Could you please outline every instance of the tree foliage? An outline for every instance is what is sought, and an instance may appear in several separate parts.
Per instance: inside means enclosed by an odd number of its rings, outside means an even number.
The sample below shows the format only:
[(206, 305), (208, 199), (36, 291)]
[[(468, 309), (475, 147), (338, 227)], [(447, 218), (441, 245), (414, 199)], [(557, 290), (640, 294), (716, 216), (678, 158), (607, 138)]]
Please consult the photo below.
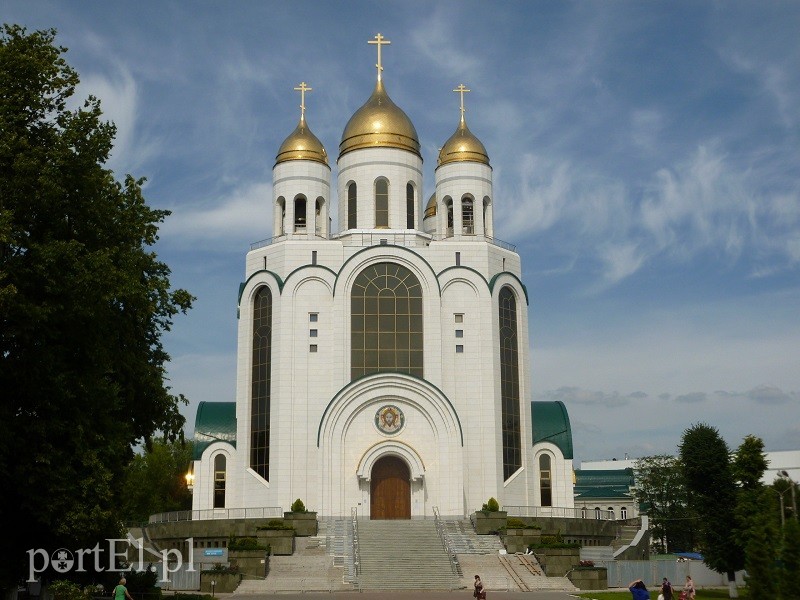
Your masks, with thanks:
[(80, 78), (62, 57), (66, 50), (54, 44), (56, 30), (28, 32), (20, 26), (6, 25), (0, 29), (0, 320), (0, 390), (0, 476), (6, 484), (0, 499), (0, 515), (26, 524), (19, 536), (7, 532), (3, 543), (15, 560), (0, 563), (0, 582), (14, 581), (28, 548), (93, 547), (95, 540), (119, 534), (119, 504), (125, 468), (133, 457), (132, 446), (160, 432), (169, 439), (181, 437), (184, 420), (177, 408), (185, 398), (173, 395), (165, 384), (165, 363), (169, 360), (160, 336), (170, 329), (174, 315), (191, 307), (190, 293), (170, 288), (169, 269), (150, 248), (157, 239), (158, 225), (169, 213), (147, 207), (142, 192), (142, 180), (127, 176), (121, 184), (104, 165), (114, 144), (115, 125), (103, 121), (99, 101), (91, 95), (77, 111), (66, 108)]
[(780, 585), (781, 596), (782, 600), (800, 600), (800, 565), (800, 525), (795, 517), (787, 520), (783, 532), (783, 538), (780, 553), (781, 572)]
[(657, 455), (642, 458), (635, 463), (636, 484), (635, 495), (637, 501), (647, 513), (651, 524), (651, 534), (662, 552), (671, 551), (693, 551), (695, 544), (694, 533), (695, 521), (688, 505), (688, 500), (679, 461), (676, 457), (665, 455)]
[(121, 513), (125, 522), (146, 522), (149, 516), (156, 513), (184, 510), (190, 510), (192, 501), (191, 493), (186, 486), (185, 475), (191, 466), (193, 445), (191, 441), (170, 441), (163, 439), (157, 439), (141, 454), (137, 454), (127, 468), (123, 492)]
[[(734, 581), (734, 573), (744, 567), (744, 548), (739, 544), (734, 530), (737, 495), (737, 491), (731, 466), (729, 448), (715, 427), (701, 423), (692, 426), (684, 431), (679, 448), (684, 480), (689, 493), (690, 504), (700, 518), (700, 548), (706, 564), (715, 571), (728, 574), (729, 584)], [(735, 586), (729, 586), (731, 597), (736, 597)]]

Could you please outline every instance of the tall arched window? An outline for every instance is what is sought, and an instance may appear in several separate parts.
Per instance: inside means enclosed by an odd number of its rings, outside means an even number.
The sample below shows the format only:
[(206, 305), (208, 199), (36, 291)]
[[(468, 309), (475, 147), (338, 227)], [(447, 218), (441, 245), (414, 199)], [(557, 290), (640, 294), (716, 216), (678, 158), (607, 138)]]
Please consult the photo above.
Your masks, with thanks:
[(546, 454), (541, 454), (539, 460), (540, 494), (540, 505), (543, 507), (548, 507), (552, 506), (552, 494), (551, 457)]
[(414, 216), (415, 212), (415, 201), (414, 186), (410, 183), (408, 183), (406, 188), (407, 192), (406, 211), (407, 215), (407, 220), (406, 229), (415, 229), (415, 220)]
[(614, 509), (611, 505), (609, 508), (608, 506), (609, 517), (611, 520), (615, 520), (615, 514)]
[(504, 480), (508, 478), (521, 467), (521, 431), (519, 397), (519, 380), (516, 297), (510, 287), (503, 287), (499, 294), (499, 342), (501, 377), (502, 437), (503, 447), (503, 460)]
[(265, 286), (258, 290), (254, 298), (253, 319), (251, 405), (251, 434), (250, 467), (264, 479), (269, 480), (270, 405), (271, 389), (271, 340), (272, 318), (272, 295), (270, 289)]
[(377, 263), (366, 268), (355, 278), (351, 298), (351, 374), (352, 380), (367, 374), (382, 372), (405, 372), (421, 378), (423, 374), (423, 320), (422, 291), (418, 280), (412, 272), (403, 266), (392, 263)]
[(324, 198), (318, 197), (315, 202), (315, 214), (314, 218), (315, 220), (315, 233), (320, 234), (323, 229), (323, 225), (321, 216), (322, 212), (322, 207), (324, 203)]
[(357, 187), (355, 182), (353, 182), (348, 185), (347, 192), (348, 229), (357, 229)]
[(281, 196), (277, 199), (278, 209), (280, 212), (279, 226), (278, 231), (274, 234), (277, 236), (283, 235), (285, 232), (285, 225), (286, 207), (285, 198)]
[(454, 223), (453, 208), (453, 203), (451, 198), (447, 197), (444, 200), (447, 212), (446, 235), (447, 237), (451, 237), (453, 234)]
[(627, 507), (623, 506), (622, 505), (620, 513), (620, 517), (622, 520), (626, 520), (628, 517), (627, 512)]
[(225, 508), (226, 469), (226, 457), (222, 454), (217, 454), (214, 459), (214, 480), (213, 503), (213, 508)]
[(295, 210), (294, 219), (295, 231), (305, 229), (307, 222), (307, 202), (305, 196), (297, 196), (295, 199)]
[(601, 511), (600, 507), (595, 507), (594, 511), (595, 513), (595, 518), (596, 520), (600, 520), (601, 518)]
[(587, 509), (585, 506), (581, 508), (581, 518), (585, 519), (587, 516)]
[(389, 222), (389, 204), (388, 181), (382, 178), (375, 181), (375, 212), (376, 216), (375, 223), (375, 228), (388, 228)]
[(473, 199), (467, 196), (462, 198), (462, 229), (464, 234), (475, 234), (474, 219), (474, 206)]

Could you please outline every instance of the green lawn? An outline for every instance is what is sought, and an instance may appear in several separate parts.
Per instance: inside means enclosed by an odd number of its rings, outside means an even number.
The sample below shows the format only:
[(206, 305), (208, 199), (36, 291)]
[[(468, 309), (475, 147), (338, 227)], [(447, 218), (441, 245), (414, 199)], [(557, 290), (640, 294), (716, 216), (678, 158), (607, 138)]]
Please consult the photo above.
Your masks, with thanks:
[[(581, 598), (596, 600), (630, 600), (631, 596), (630, 592), (608, 592), (598, 591), (596, 592), (584, 592), (577, 595)], [(697, 589), (696, 600), (728, 599), (729, 598), (727, 589)], [(738, 588), (739, 599), (747, 599), (748, 597), (746, 589)], [(656, 588), (650, 589), (651, 599), (656, 600), (659, 593)], [(673, 597), (678, 599), (678, 593)]]

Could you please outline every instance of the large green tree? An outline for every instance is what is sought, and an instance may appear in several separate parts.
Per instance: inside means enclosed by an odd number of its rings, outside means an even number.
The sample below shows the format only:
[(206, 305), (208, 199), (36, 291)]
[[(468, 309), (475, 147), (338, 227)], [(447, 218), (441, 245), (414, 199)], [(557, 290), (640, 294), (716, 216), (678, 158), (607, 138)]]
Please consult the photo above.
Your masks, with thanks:
[(0, 584), (7, 585), (27, 570), (27, 549), (84, 548), (119, 532), (122, 483), (136, 443), (147, 443), (156, 432), (171, 439), (181, 436), (184, 420), (178, 409), (184, 397), (173, 395), (165, 383), (165, 363), (169, 360), (161, 339), (176, 314), (189, 308), (193, 297), (186, 291), (171, 289), (168, 268), (150, 249), (157, 239), (158, 225), (169, 213), (148, 208), (142, 193), (142, 181), (128, 176), (121, 183), (105, 165), (113, 145), (115, 126), (103, 120), (99, 101), (90, 96), (79, 109), (69, 110), (67, 104), (80, 78), (64, 59), (66, 49), (55, 45), (56, 30), (32, 31), (11, 24), (0, 28), (0, 329), (0, 476), (5, 486), (0, 498), (0, 515), (5, 523), (24, 523), (24, 527), (4, 529), (3, 541), (5, 560), (0, 563)]
[(679, 449), (685, 484), (689, 493), (690, 505), (700, 518), (700, 548), (706, 564), (715, 571), (728, 574), (729, 596), (733, 598), (738, 597), (735, 582), (735, 571), (744, 569), (744, 549), (739, 542), (735, 531), (736, 515), (737, 489), (732, 469), (729, 448), (715, 427), (702, 423), (693, 425), (683, 433)]
[(688, 500), (679, 461), (676, 457), (667, 455), (656, 455), (641, 458), (635, 463), (636, 482), (635, 497), (647, 513), (651, 524), (651, 535), (661, 547), (661, 551), (693, 551), (695, 544), (694, 534), (695, 522), (688, 505)]
[(800, 565), (800, 525), (796, 517), (787, 520), (783, 529), (783, 539), (780, 553), (781, 567), (780, 587), (782, 600), (800, 600)]
[(186, 485), (185, 475), (191, 466), (193, 445), (191, 441), (172, 441), (161, 439), (155, 439), (148, 449), (136, 456), (127, 469), (126, 480), (123, 487), (122, 514), (126, 522), (146, 522), (149, 516), (156, 513), (191, 509), (192, 496)]

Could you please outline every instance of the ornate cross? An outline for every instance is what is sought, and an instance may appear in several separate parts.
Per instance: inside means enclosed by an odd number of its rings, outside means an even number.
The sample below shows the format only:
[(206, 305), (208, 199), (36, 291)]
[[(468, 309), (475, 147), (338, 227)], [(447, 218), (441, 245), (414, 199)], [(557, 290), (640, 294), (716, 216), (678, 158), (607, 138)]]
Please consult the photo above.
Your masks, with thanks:
[(461, 118), (463, 121), (465, 112), (464, 101), (464, 93), (472, 91), (467, 89), (462, 82), (457, 88), (452, 91), (460, 93), (460, 104)]
[(304, 120), (305, 106), (304, 102), (305, 92), (312, 91), (312, 88), (308, 87), (305, 82), (301, 82), (298, 87), (292, 88), (296, 91), (301, 91), (301, 120)]
[(376, 63), (378, 77), (378, 81), (382, 80), (381, 79), (381, 73), (383, 69), (381, 62), (381, 45), (389, 45), (391, 42), (387, 40), (379, 33), (375, 36), (375, 40), (369, 40), (368, 43), (377, 45), (377, 65)]

